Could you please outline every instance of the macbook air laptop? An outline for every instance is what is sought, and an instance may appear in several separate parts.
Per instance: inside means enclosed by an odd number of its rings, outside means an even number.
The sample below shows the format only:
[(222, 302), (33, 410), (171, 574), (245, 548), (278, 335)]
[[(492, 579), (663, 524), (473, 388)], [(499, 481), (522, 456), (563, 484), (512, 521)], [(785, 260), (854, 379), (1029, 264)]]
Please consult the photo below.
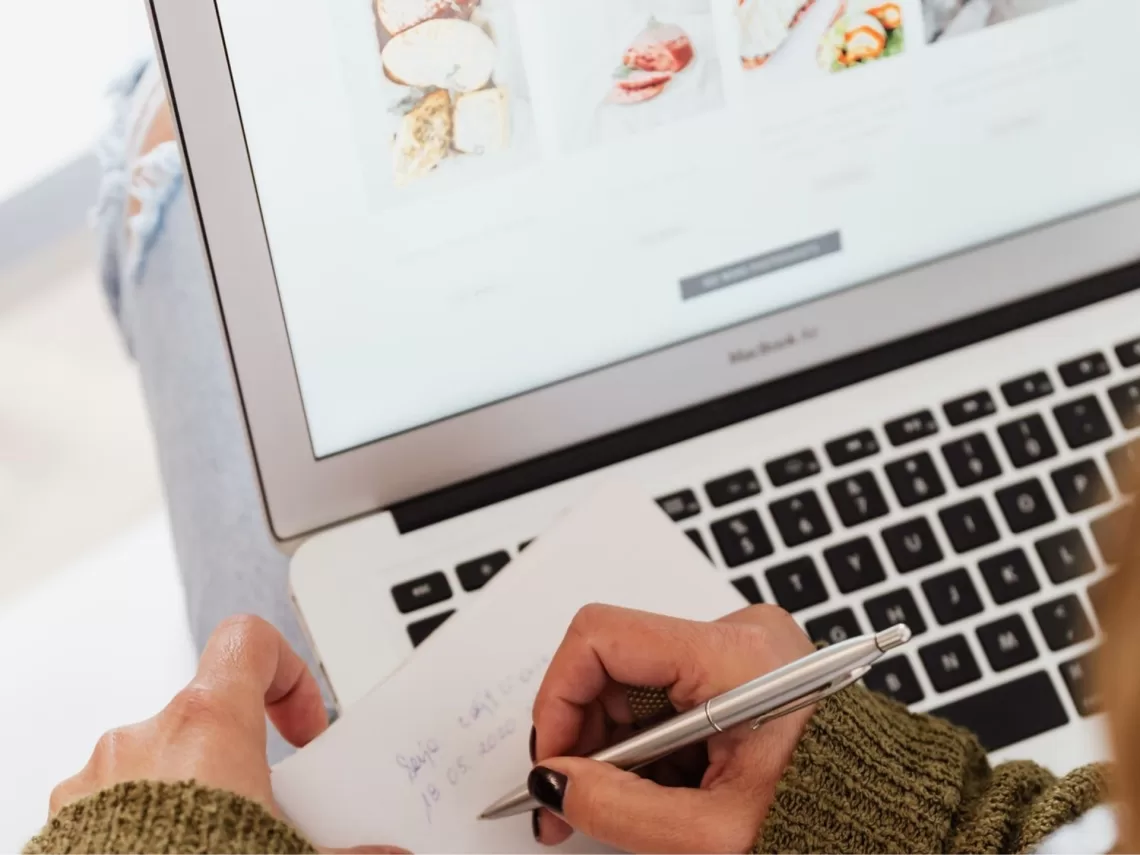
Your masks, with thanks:
[(868, 687), (973, 728), (996, 757), (1032, 757), (1063, 769), (1104, 755), (1088, 659), (1101, 637), (1098, 592), (1117, 555), (1109, 534), (1129, 494), (1140, 409), (1140, 112), (1132, 107), (1140, 70), (1133, 58), (1140, 4), (1123, 0), (436, 0), (149, 0), (270, 528), (291, 558), (291, 593), (340, 706), (352, 705), (481, 592), (561, 512), (613, 475), (637, 481), (745, 602), (779, 604), (824, 642), (906, 621), (917, 640), (866, 677)]

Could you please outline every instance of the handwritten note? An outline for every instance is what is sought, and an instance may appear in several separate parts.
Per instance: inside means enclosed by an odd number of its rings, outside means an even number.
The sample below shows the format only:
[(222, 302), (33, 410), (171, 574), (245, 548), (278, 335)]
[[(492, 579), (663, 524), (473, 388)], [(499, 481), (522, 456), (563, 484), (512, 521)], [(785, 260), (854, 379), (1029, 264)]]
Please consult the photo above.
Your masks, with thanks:
[[(528, 749), (532, 704), (548, 664), (576, 610), (589, 603), (599, 602), (708, 621), (745, 605), (737, 593), (649, 497), (621, 483), (611, 485), (565, 516), (495, 578), (473, 602), (440, 628), (401, 669), (352, 708), (322, 737), (275, 768), (272, 781), (278, 802), (300, 829), (322, 845), (339, 848), (370, 844), (394, 844), (420, 852), (534, 852), (529, 815), (491, 822), (475, 819), (490, 802), (523, 782), (530, 767)], [(560, 848), (567, 852), (608, 852), (597, 842), (577, 835)]]

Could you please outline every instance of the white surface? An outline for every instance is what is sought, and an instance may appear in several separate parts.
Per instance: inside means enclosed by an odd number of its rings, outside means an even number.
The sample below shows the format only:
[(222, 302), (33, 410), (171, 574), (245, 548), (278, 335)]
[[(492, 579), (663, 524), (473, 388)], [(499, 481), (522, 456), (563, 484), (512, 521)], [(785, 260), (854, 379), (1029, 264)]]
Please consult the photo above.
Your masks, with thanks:
[[(478, 607), (456, 616), (429, 638), (403, 669), (354, 707), (324, 735), (275, 769), (274, 791), (280, 805), (310, 838), (339, 847), (386, 841), (419, 852), (534, 852), (530, 814), (489, 823), (475, 819), (493, 800), (523, 783), (530, 766), (526, 749), (533, 699), (549, 662), (579, 607), (598, 602), (700, 620), (711, 620), (744, 607), (741, 597), (710, 572), (704, 557), (644, 492), (623, 483), (609, 484), (575, 508), (486, 586)], [(561, 848), (565, 852), (600, 851), (597, 843), (578, 836)]]
[(60, 781), (81, 770), (101, 733), (113, 727), (145, 719), (157, 712), (192, 677), (195, 659), (185, 619), (181, 589), (165, 517), (154, 517), (71, 568), (56, 575), (24, 597), (0, 609), (0, 649), (3, 653), (4, 679), (0, 683), (0, 730), (4, 740), (0, 783), (0, 852), (18, 851), (46, 820), (49, 791)]
[(34, 2), (0, 1), (0, 100), (0, 202), (88, 151), (107, 119), (103, 94), (109, 84), (135, 59), (150, 50), (150, 34), (141, 0), (38, 0)]

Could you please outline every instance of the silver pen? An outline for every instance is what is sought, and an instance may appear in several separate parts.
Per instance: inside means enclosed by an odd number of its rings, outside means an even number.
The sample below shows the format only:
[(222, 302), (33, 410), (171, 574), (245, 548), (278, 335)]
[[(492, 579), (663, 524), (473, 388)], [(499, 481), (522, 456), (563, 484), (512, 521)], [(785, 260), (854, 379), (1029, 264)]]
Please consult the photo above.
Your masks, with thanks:
[[(766, 722), (806, 707), (842, 690), (861, 679), (884, 654), (908, 642), (912, 633), (905, 624), (898, 624), (879, 633), (857, 637), (829, 646), (716, 697), (693, 709), (595, 754), (589, 758), (632, 771), (664, 757), (680, 749), (706, 740), (746, 722), (756, 729)], [(490, 805), (479, 816), (480, 820), (501, 819), (530, 811), (541, 806), (523, 785)]]

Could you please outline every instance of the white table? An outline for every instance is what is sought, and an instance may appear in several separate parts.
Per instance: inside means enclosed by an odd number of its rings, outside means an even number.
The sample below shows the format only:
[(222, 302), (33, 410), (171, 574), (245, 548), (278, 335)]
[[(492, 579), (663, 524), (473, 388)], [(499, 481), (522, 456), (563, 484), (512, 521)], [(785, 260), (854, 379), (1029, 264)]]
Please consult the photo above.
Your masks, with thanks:
[(0, 852), (17, 852), (46, 819), (48, 794), (56, 783), (81, 769), (100, 735), (112, 727), (144, 719), (158, 711), (193, 676), (195, 657), (185, 619), (183, 598), (165, 517), (156, 516), (70, 569), (54, 575), (21, 599), (0, 610), (0, 661), (4, 664), (0, 687), (0, 801)]

